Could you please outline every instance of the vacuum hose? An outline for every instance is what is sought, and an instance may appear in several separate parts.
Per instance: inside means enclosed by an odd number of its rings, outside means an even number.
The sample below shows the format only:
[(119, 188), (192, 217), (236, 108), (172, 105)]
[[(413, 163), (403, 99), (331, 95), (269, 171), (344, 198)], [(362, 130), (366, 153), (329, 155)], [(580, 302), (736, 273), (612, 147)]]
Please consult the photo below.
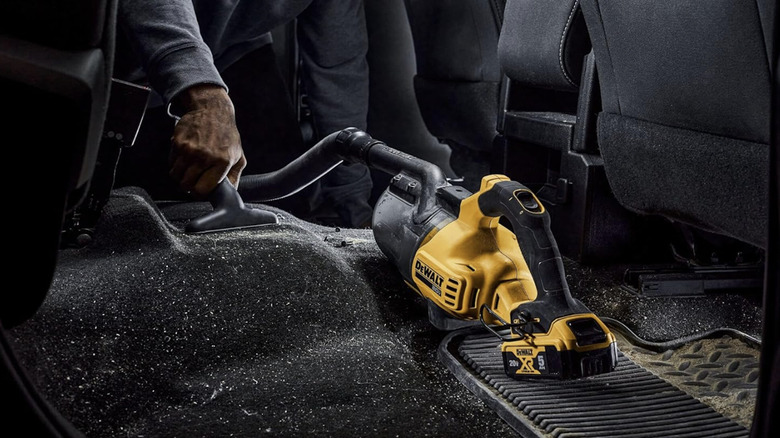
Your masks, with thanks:
[(420, 201), (415, 215), (415, 222), (423, 222), (436, 208), (436, 189), (448, 184), (441, 169), (435, 165), (392, 148), (357, 128), (347, 128), (328, 135), (299, 157), (281, 169), (268, 173), (242, 176), (238, 191), (244, 201), (259, 203), (281, 199), (292, 195), (312, 184), (344, 161), (364, 164), (371, 168), (377, 169), (393, 175), (405, 172), (417, 178), (421, 183)]

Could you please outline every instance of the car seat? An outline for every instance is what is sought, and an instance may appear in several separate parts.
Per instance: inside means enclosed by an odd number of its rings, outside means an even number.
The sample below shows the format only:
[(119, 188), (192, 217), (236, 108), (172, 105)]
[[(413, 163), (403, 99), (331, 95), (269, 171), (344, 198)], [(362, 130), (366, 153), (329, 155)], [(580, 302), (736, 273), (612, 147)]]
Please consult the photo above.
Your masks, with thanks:
[(603, 109), (598, 115), (598, 142), (610, 186), (622, 206), (642, 214), (662, 216), (698, 229), (728, 236), (758, 247), (766, 246), (768, 167), (770, 127), (772, 28), (774, 1), (741, 2), (717, 0), (706, 5), (693, 1), (621, 1), (583, 0), (582, 7), (591, 37), (600, 80)]
[(6, 192), (11, 196), (5, 201), (25, 220), (34, 225), (27, 232), (8, 240), (8, 272), (26, 273), (0, 294), (0, 379), (4, 401), (4, 428), (28, 436), (78, 436), (77, 431), (45, 402), (26, 377), (25, 372), (17, 362), (3, 331), (17, 325), (33, 315), (47, 295), (55, 270), (62, 228), (66, 215), (82, 201), (89, 188), (101, 140), (111, 84), (117, 2), (113, 0), (90, 0), (78, 2), (65, 2), (54, 0), (8, 0), (0, 3), (0, 90), (6, 110), (1, 123), (8, 166), (18, 166), (24, 174), (14, 173), (19, 180)]

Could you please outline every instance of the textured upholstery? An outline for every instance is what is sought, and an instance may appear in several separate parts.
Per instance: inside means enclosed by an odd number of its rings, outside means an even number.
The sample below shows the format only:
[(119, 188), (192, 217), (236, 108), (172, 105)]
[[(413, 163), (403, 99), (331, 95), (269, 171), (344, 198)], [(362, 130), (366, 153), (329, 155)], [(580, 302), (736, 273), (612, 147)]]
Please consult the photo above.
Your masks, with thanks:
[(562, 90), (575, 90), (579, 84), (584, 58), (590, 50), (590, 44), (578, 0), (507, 0), (504, 16), (504, 25), (501, 30), (498, 48), (498, 55), (502, 67), (509, 78), (522, 84), (542, 88), (550, 88)]
[(751, 1), (712, 0), (704, 7), (701, 1), (683, 0), (644, 1), (640, 0), (582, 0), (582, 8), (592, 41), (600, 82), (604, 113), (600, 114), (598, 136), (608, 178), (618, 200), (626, 207), (641, 213), (658, 214), (739, 239), (763, 248), (766, 242), (766, 205), (771, 84), (770, 56), (772, 44), (770, 24), (774, 6), (770, 0)]

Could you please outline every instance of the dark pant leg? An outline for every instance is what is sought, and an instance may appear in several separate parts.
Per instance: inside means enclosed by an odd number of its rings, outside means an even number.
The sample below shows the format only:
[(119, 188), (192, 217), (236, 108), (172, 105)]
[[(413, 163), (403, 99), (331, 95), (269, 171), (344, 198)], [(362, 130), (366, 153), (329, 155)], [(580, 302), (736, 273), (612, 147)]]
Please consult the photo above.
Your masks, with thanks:
[[(222, 76), (229, 88), (236, 110), (237, 122), (248, 163), (243, 175), (263, 173), (280, 169), (307, 151), (309, 147), (304, 140), (288, 86), (279, 68), (271, 45), (267, 45), (245, 56), (222, 72)], [(268, 203), (285, 210), (301, 218), (329, 225), (348, 227), (364, 227), (370, 224), (373, 209), (368, 202), (371, 192), (372, 184), (370, 172), (365, 165), (343, 164), (336, 167), (314, 184), (290, 197)], [(324, 218), (318, 215), (325, 211)]]
[[(272, 45), (268, 44), (246, 55), (221, 72), (222, 77), (229, 89), (229, 94), (236, 109), (236, 120), (247, 162), (243, 175), (249, 175), (265, 173), (280, 169), (304, 153), (307, 149), (303, 139), (297, 116), (287, 84), (278, 66)], [(310, 187), (290, 197), (266, 203), (286, 210), (296, 216), (305, 218), (310, 211), (311, 201), (315, 188)]]
[(342, 163), (323, 177), (319, 189), (319, 198), (320, 206), (333, 211), (338, 219), (336, 225), (353, 228), (365, 228), (370, 227), (373, 213), (373, 208), (369, 202), (372, 190), (372, 178), (369, 168), (362, 164), (356, 164)]

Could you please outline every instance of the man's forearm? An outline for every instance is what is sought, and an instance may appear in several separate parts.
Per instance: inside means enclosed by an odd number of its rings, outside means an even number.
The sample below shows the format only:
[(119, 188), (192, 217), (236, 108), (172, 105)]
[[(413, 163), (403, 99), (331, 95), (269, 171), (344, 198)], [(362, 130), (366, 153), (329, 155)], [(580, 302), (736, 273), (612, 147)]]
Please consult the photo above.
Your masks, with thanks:
[(121, 31), (125, 33), (133, 48), (152, 88), (160, 94), (167, 104), (179, 93), (195, 84), (208, 83), (226, 87), (214, 65), (211, 51), (202, 39), (191, 0), (119, 0), (118, 23)]

